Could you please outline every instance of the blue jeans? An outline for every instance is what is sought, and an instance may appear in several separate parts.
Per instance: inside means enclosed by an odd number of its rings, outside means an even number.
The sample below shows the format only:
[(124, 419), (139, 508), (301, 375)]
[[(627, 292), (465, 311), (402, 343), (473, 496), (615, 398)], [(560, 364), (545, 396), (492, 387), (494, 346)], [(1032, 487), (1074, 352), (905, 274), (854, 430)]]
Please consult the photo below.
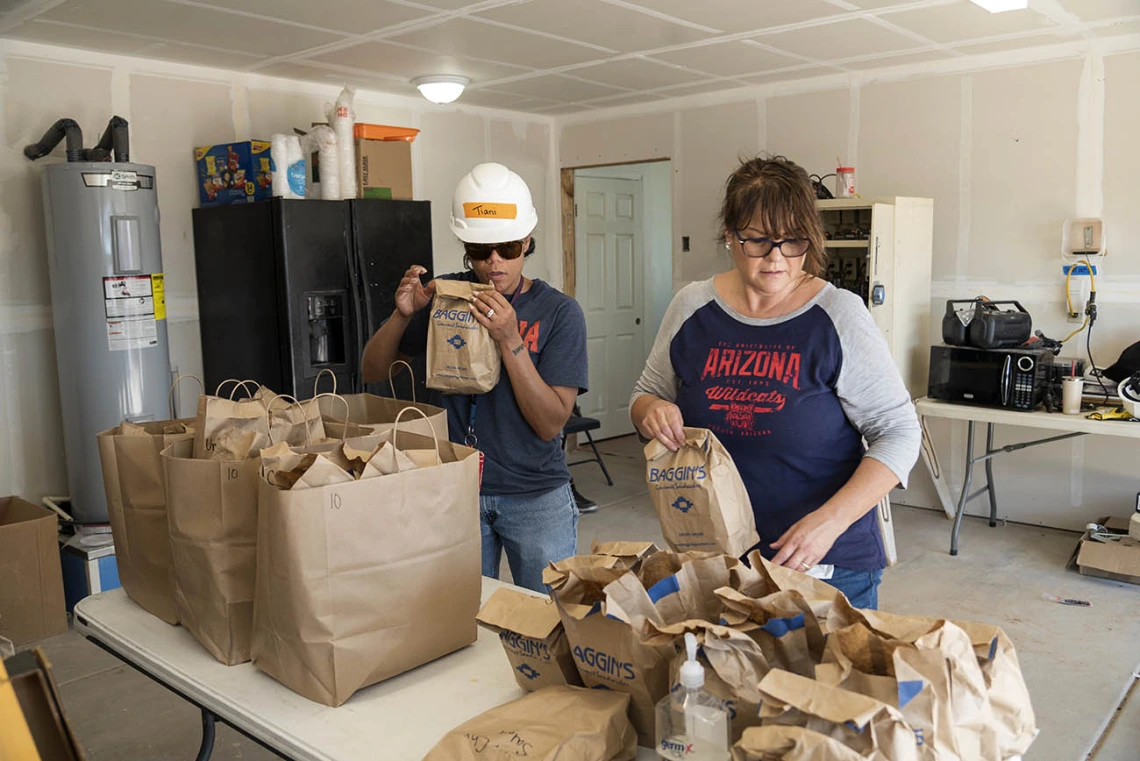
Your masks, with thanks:
[(825, 581), (844, 593), (853, 607), (878, 610), (878, 589), (882, 576), (882, 570), (868, 571), (857, 571), (836, 567), (831, 579)]
[(569, 483), (544, 493), (523, 496), (501, 495), (480, 495), (482, 543), (482, 575), (498, 579), (501, 553), (505, 549), (514, 584), (539, 592), (548, 592), (549, 588), (542, 583), (542, 572), (549, 562), (562, 560), (577, 553), (578, 510)]

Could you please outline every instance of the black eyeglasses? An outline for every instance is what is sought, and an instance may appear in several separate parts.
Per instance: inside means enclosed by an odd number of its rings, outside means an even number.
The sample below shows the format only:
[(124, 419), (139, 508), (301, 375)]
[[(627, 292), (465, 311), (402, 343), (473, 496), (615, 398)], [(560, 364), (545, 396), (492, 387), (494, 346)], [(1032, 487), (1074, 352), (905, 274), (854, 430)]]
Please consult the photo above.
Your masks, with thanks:
[(776, 241), (766, 238), (743, 238), (738, 230), (733, 232), (740, 243), (744, 254), (751, 258), (766, 258), (774, 249), (778, 249), (784, 258), (799, 258), (804, 256), (810, 247), (810, 241), (802, 238), (792, 238)]
[(483, 261), (489, 258), (496, 250), (501, 257), (506, 260), (514, 260), (523, 254), (523, 240), (507, 242), (488, 244), (464, 243), (465, 252), (473, 261)]

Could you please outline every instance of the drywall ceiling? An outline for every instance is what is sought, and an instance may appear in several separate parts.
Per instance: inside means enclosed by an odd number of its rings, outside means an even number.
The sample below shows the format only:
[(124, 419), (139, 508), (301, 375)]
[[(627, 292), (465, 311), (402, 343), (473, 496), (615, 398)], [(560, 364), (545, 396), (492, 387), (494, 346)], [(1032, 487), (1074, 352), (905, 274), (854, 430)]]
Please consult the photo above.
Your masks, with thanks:
[(462, 102), (536, 113), (563, 114), (818, 75), (941, 60), (1137, 31), (1140, 26), (1140, 0), (1031, 0), (1030, 9), (993, 15), (964, 0), (454, 0), (0, 0), (0, 36), (93, 50), (192, 63), (326, 83), (346, 83), (381, 91), (414, 95), (409, 79), (424, 74), (457, 74), (473, 80)]

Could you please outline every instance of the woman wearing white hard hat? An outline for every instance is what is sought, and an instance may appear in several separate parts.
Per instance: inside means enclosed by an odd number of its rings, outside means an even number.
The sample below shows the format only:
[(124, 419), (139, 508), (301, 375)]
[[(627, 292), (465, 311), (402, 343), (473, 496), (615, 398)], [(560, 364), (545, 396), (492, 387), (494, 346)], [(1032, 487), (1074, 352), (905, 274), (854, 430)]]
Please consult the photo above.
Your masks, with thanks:
[[(478, 395), (443, 395), (452, 439), (459, 443), (472, 442), (485, 456), (480, 502), (484, 575), (497, 579), (501, 555), (505, 549), (514, 583), (538, 591), (545, 591), (541, 576), (546, 564), (576, 554), (578, 512), (559, 438), (578, 395), (587, 389), (586, 324), (578, 303), (542, 281), (523, 277), (524, 258), (533, 251), (532, 234), (538, 219), (526, 182), (502, 164), (480, 163), (458, 182), (453, 199), (451, 229), (464, 246), (467, 271), (440, 277), (492, 284), (495, 290), (478, 294), (473, 310), (475, 318), (499, 344), (505, 371), (492, 391)], [(426, 352), (429, 306), (436, 283), (421, 284), (424, 267), (410, 267), (396, 291), (396, 310), (366, 345), (362, 364), (365, 382), (382, 380), (395, 360)]]

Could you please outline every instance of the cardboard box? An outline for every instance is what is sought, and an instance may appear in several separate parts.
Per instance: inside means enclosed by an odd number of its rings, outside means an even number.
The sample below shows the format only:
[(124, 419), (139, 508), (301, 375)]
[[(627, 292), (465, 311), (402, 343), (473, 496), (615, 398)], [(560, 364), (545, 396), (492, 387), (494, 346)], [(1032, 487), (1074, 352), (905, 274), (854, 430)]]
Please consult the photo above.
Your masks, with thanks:
[(356, 197), (391, 200), (413, 200), (411, 153), (411, 143), (403, 140), (379, 140), (356, 139), (357, 180), (358, 190)]
[(0, 717), (3, 717), (3, 731), (0, 731), (0, 759), (10, 759), (22, 761), (40, 761), (41, 757), (38, 752), (12, 683), (9, 677), (3, 661), (0, 661)]
[(1121, 539), (1108, 542), (1092, 541), (1089, 530), (1085, 532), (1073, 554), (1070, 565), (1076, 565), (1081, 574), (1120, 581), (1133, 584), (1140, 584), (1140, 541), (1129, 537), (1129, 520), (1114, 518), (1102, 518), (1099, 523), (1109, 529), (1110, 533), (1121, 535)]
[(16, 497), (0, 498), (0, 635), (9, 639), (17, 646), (38, 639), (66, 632), (68, 626), (66, 612), (57, 531), (57, 517), (55, 513)]
[(50, 664), (41, 649), (37, 648), (31, 651), (22, 652), (6, 660), (4, 664), (9, 675), (10, 683), (40, 756), (44, 761), (84, 761), (84, 754), (67, 721), (58, 689), (51, 672)]
[(270, 142), (251, 140), (195, 148), (198, 177), (198, 185), (201, 208), (261, 200), (272, 197), (272, 179), (270, 157)]

